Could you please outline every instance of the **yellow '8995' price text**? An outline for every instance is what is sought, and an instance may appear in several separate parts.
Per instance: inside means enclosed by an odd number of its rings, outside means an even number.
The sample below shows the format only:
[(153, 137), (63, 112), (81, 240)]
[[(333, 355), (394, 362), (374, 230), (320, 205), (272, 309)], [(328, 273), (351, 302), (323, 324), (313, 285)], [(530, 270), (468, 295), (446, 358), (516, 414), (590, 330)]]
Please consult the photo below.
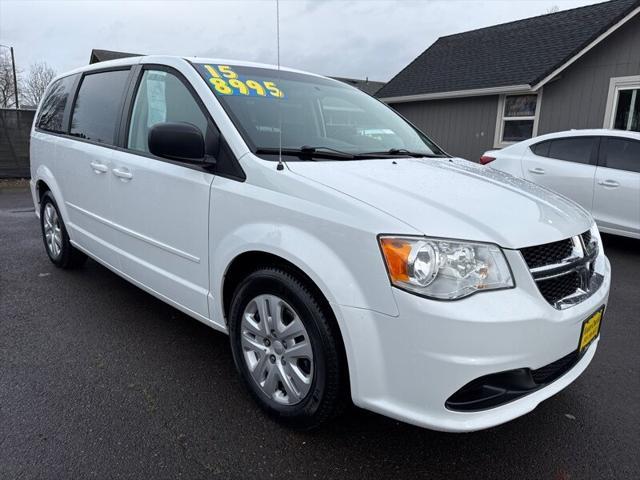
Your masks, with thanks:
[(257, 96), (265, 97), (269, 96), (279, 98), (284, 97), (284, 93), (271, 81), (260, 81), (252, 79), (240, 79), (237, 73), (228, 65), (203, 65), (210, 75), (209, 81), (215, 91), (220, 94), (225, 95), (234, 95)]

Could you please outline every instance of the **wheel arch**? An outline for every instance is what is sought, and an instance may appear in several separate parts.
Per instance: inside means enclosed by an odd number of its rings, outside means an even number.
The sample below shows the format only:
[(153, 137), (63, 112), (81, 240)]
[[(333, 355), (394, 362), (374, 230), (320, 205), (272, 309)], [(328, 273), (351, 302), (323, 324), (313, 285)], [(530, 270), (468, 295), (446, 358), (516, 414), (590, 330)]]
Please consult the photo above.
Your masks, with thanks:
[(233, 294), (240, 282), (250, 273), (260, 266), (274, 266), (282, 268), (292, 273), (304, 281), (317, 297), (322, 304), (323, 309), (327, 309), (335, 318), (335, 313), (326, 295), (313, 279), (294, 263), (287, 259), (273, 253), (259, 250), (250, 250), (237, 255), (229, 264), (225, 272), (222, 282), (222, 307), (225, 320), (226, 322)]
[(63, 198), (61, 190), (50, 169), (44, 165), (40, 165), (36, 172), (36, 176), (33, 180), (35, 181), (38, 204), (38, 213), (42, 197), (46, 191), (49, 191), (53, 197), (58, 207), (59, 211), (64, 223), (68, 225), (68, 213)]
[(225, 324), (228, 325), (228, 314), (233, 296), (237, 287), (247, 275), (261, 267), (279, 267), (300, 279), (311, 291), (320, 304), (322, 310), (333, 325), (338, 338), (340, 351), (346, 370), (346, 388), (350, 388), (350, 364), (340, 322), (340, 318), (329, 299), (317, 282), (312, 278), (301, 268), (291, 261), (277, 254), (261, 250), (248, 250), (239, 254), (229, 263), (222, 280), (222, 297), (221, 306), (224, 317)]

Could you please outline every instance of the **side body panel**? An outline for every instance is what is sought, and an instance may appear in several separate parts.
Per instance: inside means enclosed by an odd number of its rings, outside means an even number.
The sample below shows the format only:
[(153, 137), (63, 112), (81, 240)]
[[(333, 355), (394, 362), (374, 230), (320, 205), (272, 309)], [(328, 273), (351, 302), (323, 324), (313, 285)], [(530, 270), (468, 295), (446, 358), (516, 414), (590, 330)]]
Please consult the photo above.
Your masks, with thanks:
[(598, 166), (595, 175), (593, 215), (602, 231), (609, 233), (625, 235), (640, 239), (640, 173)]
[(226, 325), (222, 302), (222, 294), (225, 274), (233, 259), (245, 252), (260, 251), (279, 256), (292, 263), (305, 272), (317, 285), (334, 308), (344, 305), (375, 310), (391, 317), (397, 315), (397, 309), (374, 231), (389, 231), (407, 234), (419, 234), (415, 229), (363, 204), (359, 201), (297, 176), (287, 169), (277, 172), (275, 163), (254, 159), (248, 165), (247, 178), (254, 181), (241, 183), (221, 177), (214, 178), (211, 197), (210, 250), (212, 287), (211, 292), (212, 317), (215, 324)]
[(114, 238), (112, 225), (111, 194), (111, 175), (110, 171), (114, 150), (102, 146), (63, 137), (57, 139), (56, 158), (56, 175), (63, 193), (64, 203), (68, 216), (65, 221), (70, 237), (74, 243), (91, 252), (93, 256), (115, 267), (119, 266), (118, 256), (114, 249)]
[(143, 156), (123, 151), (114, 151), (113, 168), (120, 172), (127, 172), (131, 177), (127, 179), (112, 174), (112, 188), (111, 203), (114, 214), (113, 233), (120, 258), (122, 271), (158, 292), (200, 315), (208, 317), (207, 295), (209, 290), (208, 245), (209, 194), (213, 175)]
[(500, 170), (520, 178), (526, 178), (523, 173), (523, 158), (525, 155), (525, 149), (528, 150), (528, 147), (521, 145), (515, 145), (499, 150), (485, 152), (485, 155), (496, 158), (486, 166), (499, 170)]
[(527, 148), (522, 160), (523, 178), (559, 193), (578, 203), (590, 213), (592, 209), (593, 195), (593, 188), (596, 166), (591, 164), (583, 164), (538, 156)]

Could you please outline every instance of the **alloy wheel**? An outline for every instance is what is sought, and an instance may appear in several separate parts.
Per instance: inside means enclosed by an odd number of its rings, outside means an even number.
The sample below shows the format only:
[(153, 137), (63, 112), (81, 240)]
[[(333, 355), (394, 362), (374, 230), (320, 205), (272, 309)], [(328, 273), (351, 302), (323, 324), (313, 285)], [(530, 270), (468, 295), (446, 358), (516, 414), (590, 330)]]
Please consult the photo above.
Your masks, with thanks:
[(48, 251), (52, 258), (57, 259), (60, 257), (62, 250), (62, 231), (58, 214), (52, 203), (47, 203), (44, 209), (44, 216), (43, 221), (45, 240)]
[(247, 305), (243, 313), (241, 324), (241, 343), (244, 360), (252, 378), (264, 394), (273, 401), (283, 405), (294, 405), (304, 400), (311, 387), (314, 371), (313, 351), (308, 333), (301, 319), (292, 307), (281, 298), (275, 295), (262, 294), (252, 299)]

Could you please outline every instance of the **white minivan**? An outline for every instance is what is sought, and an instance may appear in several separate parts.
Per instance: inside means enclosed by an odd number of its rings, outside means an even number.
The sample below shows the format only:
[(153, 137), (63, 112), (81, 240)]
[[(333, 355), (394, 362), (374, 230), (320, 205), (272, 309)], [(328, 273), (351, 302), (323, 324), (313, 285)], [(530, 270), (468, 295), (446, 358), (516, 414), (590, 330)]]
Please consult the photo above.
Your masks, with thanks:
[(448, 431), (472, 431), (497, 425), (526, 413), (576, 379), (594, 358), (610, 285), (610, 268), (592, 217), (579, 205), (533, 183), (450, 156), (385, 104), (339, 81), (295, 70), (238, 61), (150, 56), (103, 62), (73, 71), (54, 79), (36, 115), (31, 138), (31, 187), (48, 257), (62, 269), (81, 265), (87, 255), (146, 291), (217, 330), (228, 333), (236, 367), (257, 403), (278, 420), (298, 428), (311, 428), (336, 415), (347, 402), (419, 426)]

